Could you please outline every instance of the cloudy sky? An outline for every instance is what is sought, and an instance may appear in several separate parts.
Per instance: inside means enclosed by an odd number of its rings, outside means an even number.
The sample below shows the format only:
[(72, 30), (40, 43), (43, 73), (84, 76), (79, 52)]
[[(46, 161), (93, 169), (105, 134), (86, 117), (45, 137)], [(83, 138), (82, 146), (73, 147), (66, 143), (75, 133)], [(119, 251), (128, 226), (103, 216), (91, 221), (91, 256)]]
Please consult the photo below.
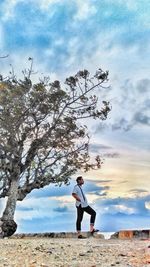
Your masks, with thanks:
[[(6, 75), (9, 71), (9, 64), (13, 65), (16, 73), (20, 76), (22, 70), (27, 66), (29, 57), (34, 57), (34, 67), (38, 74), (49, 75), (53, 79), (63, 80), (70, 75), (82, 69), (87, 69), (93, 74), (99, 67), (105, 70), (109, 70), (109, 82), (110, 88), (98, 92), (100, 99), (110, 101), (112, 109), (107, 121), (88, 124), (91, 137), (91, 144), (90, 149), (93, 154), (100, 154), (106, 160), (100, 170), (83, 174), (85, 181), (84, 189), (87, 195), (90, 204), (97, 212), (96, 226), (103, 231), (116, 231), (121, 229), (142, 228), (150, 228), (149, 218), (150, 214), (150, 123), (150, 66), (150, 19), (149, 15), (150, 5), (149, 0), (62, 0), (0, 0), (0, 56), (9, 55), (6, 59), (0, 59), (0, 69), (2, 74)], [(76, 180), (74, 175), (69, 186), (56, 187), (51, 185), (41, 190), (35, 190), (27, 196), (23, 202), (18, 202), (15, 218), (18, 225), (18, 232), (75, 231), (76, 208), (71, 193)], [(88, 231), (89, 218), (86, 214), (83, 221), (83, 229)], [(0, 204), (1, 212), (5, 202), (1, 200)]]

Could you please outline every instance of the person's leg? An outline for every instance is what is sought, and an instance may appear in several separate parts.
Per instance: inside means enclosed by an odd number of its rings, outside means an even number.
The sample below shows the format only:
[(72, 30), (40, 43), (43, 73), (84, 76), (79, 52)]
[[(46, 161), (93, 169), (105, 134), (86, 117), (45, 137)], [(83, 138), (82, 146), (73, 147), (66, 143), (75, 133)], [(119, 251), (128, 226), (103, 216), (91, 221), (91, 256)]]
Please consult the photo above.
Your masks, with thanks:
[(83, 215), (84, 211), (82, 207), (81, 208), (81, 204), (78, 208), (77, 206), (77, 218), (76, 225), (76, 229), (78, 233), (78, 235), (80, 235), (81, 229), (81, 222), (83, 218)]
[(92, 233), (94, 229), (95, 217), (96, 219), (96, 214), (95, 210), (93, 210), (90, 206), (86, 206), (88, 207), (83, 208), (84, 211), (91, 215), (90, 222), (90, 230)]

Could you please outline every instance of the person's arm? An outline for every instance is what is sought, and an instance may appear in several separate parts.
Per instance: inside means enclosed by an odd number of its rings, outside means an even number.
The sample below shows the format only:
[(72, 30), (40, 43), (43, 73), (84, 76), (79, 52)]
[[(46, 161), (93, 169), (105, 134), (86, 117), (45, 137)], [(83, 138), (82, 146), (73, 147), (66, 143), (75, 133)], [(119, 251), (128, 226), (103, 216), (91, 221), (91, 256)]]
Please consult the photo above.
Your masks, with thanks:
[(80, 199), (76, 193), (72, 193), (72, 195), (77, 201), (81, 202), (81, 200)]

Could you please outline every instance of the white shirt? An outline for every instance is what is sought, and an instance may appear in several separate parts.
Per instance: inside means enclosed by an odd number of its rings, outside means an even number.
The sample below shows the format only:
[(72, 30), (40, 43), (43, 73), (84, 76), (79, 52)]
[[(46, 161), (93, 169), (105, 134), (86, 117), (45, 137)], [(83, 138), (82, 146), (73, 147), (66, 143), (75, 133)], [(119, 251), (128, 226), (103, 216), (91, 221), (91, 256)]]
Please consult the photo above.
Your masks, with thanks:
[(76, 195), (80, 198), (81, 202), (76, 200), (76, 205), (78, 208), (81, 203), (81, 207), (87, 207), (88, 205), (87, 199), (84, 193), (83, 192), (82, 188), (78, 185), (79, 184), (75, 185), (72, 193), (78, 194)]

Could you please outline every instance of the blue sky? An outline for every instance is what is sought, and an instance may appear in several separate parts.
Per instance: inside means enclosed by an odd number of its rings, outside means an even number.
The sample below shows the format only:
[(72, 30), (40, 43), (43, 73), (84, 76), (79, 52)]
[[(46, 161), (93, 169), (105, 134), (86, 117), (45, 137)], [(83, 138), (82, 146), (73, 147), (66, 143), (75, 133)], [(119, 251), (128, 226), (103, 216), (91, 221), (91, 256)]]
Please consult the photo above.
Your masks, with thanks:
[[(93, 74), (99, 66), (104, 70), (109, 70), (109, 79), (110, 89), (97, 92), (102, 100), (110, 101), (113, 109), (106, 122), (88, 122), (91, 138), (91, 155), (100, 153), (105, 159), (101, 170), (84, 174), (85, 184), (84, 189), (91, 205), (97, 212), (96, 226), (103, 231), (116, 231), (120, 229), (139, 228), (149, 228), (150, 202), (150, 191), (149, 187), (150, 177), (150, 143), (149, 139), (150, 131), (150, 80), (149, 76), (150, 48), (150, 20), (149, 16), (150, 0), (105, 0), (101, 1), (91, 0), (84, 1), (80, 0), (74, 1), (64, 0), (15, 0), (11, 1), (1, 0), (0, 5), (0, 52), (1, 56), (9, 54), (8, 58), (0, 60), (1, 73), (5, 75), (9, 72), (9, 64), (13, 65), (16, 73), (21, 77), (21, 72), (28, 64), (28, 57), (34, 57), (34, 68), (39, 74), (49, 75), (52, 79), (58, 79), (62, 81), (71, 74), (75, 74), (80, 69), (87, 69)], [(70, 194), (75, 183), (74, 175), (69, 186), (56, 187), (51, 185), (42, 190), (35, 190), (22, 202), (18, 202), (15, 218), (18, 224), (18, 232), (70, 231), (75, 230), (76, 211), (74, 201)], [(83, 229), (88, 229), (89, 218), (86, 214), (83, 223)], [(0, 206), (2, 210), (5, 201), (1, 199)]]

